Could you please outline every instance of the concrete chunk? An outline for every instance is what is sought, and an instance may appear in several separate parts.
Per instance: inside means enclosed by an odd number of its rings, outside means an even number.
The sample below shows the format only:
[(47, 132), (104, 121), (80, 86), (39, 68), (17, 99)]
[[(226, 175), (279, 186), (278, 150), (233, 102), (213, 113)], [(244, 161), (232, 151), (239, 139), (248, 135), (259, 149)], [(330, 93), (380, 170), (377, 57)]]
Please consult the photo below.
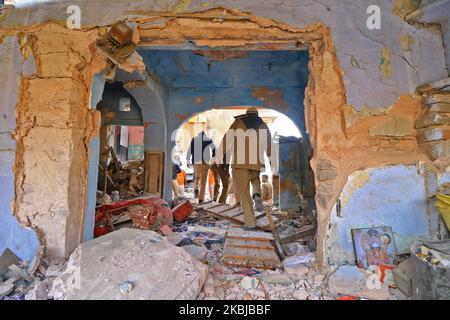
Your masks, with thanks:
[(8, 271), (8, 267), (11, 265), (16, 264), (20, 262), (20, 259), (9, 249), (5, 249), (1, 256), (0, 257), (0, 276), (2, 276)]
[[(164, 300), (185, 299), (196, 299), (202, 288), (207, 276), (207, 267), (193, 257), (182, 248), (172, 245), (163, 237), (152, 231), (129, 229), (125, 228), (81, 244), (70, 257), (66, 270), (53, 282), (52, 295), (55, 299), (77, 300), (82, 299), (122, 300), (127, 299), (160, 299)], [(125, 294), (118, 289), (124, 283), (131, 283), (133, 288)]]

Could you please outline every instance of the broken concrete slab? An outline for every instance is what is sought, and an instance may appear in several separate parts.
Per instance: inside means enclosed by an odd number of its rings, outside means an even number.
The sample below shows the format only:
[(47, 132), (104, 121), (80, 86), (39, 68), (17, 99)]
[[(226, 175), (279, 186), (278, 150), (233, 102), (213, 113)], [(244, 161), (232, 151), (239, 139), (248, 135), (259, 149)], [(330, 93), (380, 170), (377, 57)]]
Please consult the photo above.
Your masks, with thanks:
[(309, 268), (303, 265), (291, 265), (293, 266), (288, 266), (284, 267), (284, 269), (287, 273), (295, 276), (300, 278), (304, 277), (308, 274), (309, 270)]
[(31, 282), (32, 281), (32, 277), (24, 270), (17, 266), (18, 265), (12, 264), (14, 265), (10, 265), (8, 268), (12, 273), (15, 277), (21, 278), (26, 280), (27, 281)]
[(380, 281), (378, 275), (363, 269), (359, 269), (358, 267), (354, 266), (343, 265), (338, 268), (335, 273), (330, 275), (328, 284), (330, 293), (347, 295), (376, 300), (387, 300), (389, 297), (389, 290), (388, 286)]
[[(93, 240), (81, 244), (71, 255), (66, 269), (63, 274), (55, 279), (51, 293), (55, 299), (89, 299), (117, 300), (132, 299), (160, 299), (164, 300), (185, 299), (196, 299), (206, 279), (207, 273), (207, 267), (198, 261), (183, 249), (170, 244), (165, 238), (152, 231), (130, 229), (124, 228)], [(134, 288), (128, 292), (121, 292), (119, 285), (125, 282), (130, 282)]]
[(199, 246), (195, 245), (185, 245), (187, 246), (182, 246), (183, 249), (187, 251), (187, 252), (198, 260), (204, 260), (208, 252), (206, 248), (204, 247)]
[(7, 248), (4, 251), (0, 257), (0, 276), (2, 276), (8, 271), (8, 267), (11, 265), (16, 264), (20, 262), (20, 258), (15, 255), (11, 250)]
[(0, 298), (1, 298), (10, 294), (14, 289), (14, 283), (5, 283), (1, 285), (0, 286)]
[(25, 296), (25, 300), (47, 300), (51, 298), (49, 295), (50, 293), (51, 287), (52, 289), (53, 280), (49, 279), (45, 279), (42, 281), (38, 281), (34, 284), (33, 288), (30, 289)]
[(42, 246), (39, 246), (34, 257), (31, 262), (27, 271), (31, 275), (33, 275), (37, 270), (38, 269), (41, 262), (42, 256), (43, 258), (45, 246), (41, 245)]

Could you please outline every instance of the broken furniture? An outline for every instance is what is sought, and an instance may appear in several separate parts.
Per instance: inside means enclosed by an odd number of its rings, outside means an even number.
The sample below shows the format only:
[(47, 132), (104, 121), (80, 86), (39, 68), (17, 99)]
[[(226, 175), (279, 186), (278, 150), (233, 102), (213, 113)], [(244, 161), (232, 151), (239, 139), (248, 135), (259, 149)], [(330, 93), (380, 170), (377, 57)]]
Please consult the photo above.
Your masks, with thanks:
[(104, 198), (110, 196), (115, 192), (119, 192), (120, 198), (125, 199), (134, 198), (143, 194), (144, 188), (144, 162), (141, 160), (132, 160), (124, 162), (123, 163), (119, 161), (113, 148), (109, 146), (107, 153), (107, 157), (111, 156), (112, 159), (106, 168), (99, 164), (99, 172), (105, 177), (103, 185), (98, 187), (104, 189), (96, 201), (102, 204), (106, 204), (110, 201)]
[(190, 215), (194, 210), (194, 209), (191, 203), (188, 199), (178, 198), (173, 201), (174, 208), (173, 206), (172, 211), (172, 212), (174, 220), (180, 223), (184, 222)]
[(97, 237), (107, 234), (115, 230), (114, 226), (124, 222), (132, 220), (135, 227), (148, 230), (153, 229), (157, 229), (163, 225), (172, 226), (172, 213), (168, 204), (163, 199), (155, 197), (145, 198), (121, 201), (110, 204), (102, 205), (96, 209), (95, 219), (94, 236)]
[(273, 235), (269, 233), (256, 231), (246, 231), (241, 228), (232, 227), (228, 231), (225, 238), (225, 242), (223, 254), (221, 260), (225, 265), (243, 267), (253, 267), (265, 269), (273, 269), (280, 268), (281, 264), (274, 247), (272, 243), (274, 239)]

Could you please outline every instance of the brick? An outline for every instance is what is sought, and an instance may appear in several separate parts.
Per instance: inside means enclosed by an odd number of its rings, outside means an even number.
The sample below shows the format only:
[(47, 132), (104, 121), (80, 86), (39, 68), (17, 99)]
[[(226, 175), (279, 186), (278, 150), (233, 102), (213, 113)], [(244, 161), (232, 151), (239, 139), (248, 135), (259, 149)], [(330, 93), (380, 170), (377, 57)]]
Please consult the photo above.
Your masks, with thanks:
[(429, 156), (432, 160), (446, 160), (450, 159), (450, 141), (441, 141), (436, 143), (430, 144), (430, 146), (428, 150)]
[(450, 113), (450, 102), (448, 103), (442, 102), (438, 102), (440, 103), (433, 104), (430, 109), (430, 111), (434, 112), (443, 113)]
[(434, 94), (430, 95), (425, 99), (425, 103), (428, 105), (432, 105), (436, 103), (443, 102), (450, 103), (450, 94), (445, 94), (439, 93), (441, 94)]
[(422, 131), (418, 136), (418, 142), (420, 143), (424, 143), (428, 142), (441, 140), (444, 138), (444, 134), (441, 128), (429, 128), (427, 129)]
[(445, 114), (441, 114), (436, 112), (427, 112), (424, 116), (418, 119), (416, 123), (416, 128), (426, 128), (426, 127), (442, 125), (446, 124), (448, 120), (448, 118)]

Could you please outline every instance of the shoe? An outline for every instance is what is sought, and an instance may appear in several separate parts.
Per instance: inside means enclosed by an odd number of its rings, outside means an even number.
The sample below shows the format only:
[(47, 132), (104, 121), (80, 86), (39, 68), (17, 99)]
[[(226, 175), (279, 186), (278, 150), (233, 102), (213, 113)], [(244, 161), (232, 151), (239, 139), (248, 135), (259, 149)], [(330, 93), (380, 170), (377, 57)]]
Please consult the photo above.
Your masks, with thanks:
[(196, 198), (197, 199), (199, 195), (199, 190), (194, 190), (194, 198)]
[(200, 200), (199, 198), (198, 202), (199, 206), (201, 204), (203, 204), (204, 200)]

